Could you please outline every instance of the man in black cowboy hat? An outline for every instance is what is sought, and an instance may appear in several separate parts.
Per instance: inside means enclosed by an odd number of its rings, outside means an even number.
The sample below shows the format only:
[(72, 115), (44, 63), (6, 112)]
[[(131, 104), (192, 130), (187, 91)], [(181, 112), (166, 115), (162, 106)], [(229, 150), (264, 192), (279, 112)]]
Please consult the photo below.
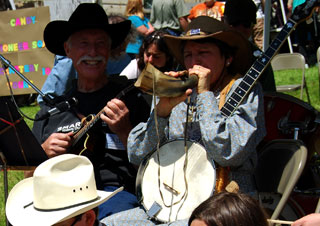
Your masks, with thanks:
[[(109, 24), (107, 15), (99, 4), (85, 3), (78, 6), (68, 21), (51, 21), (44, 30), (44, 39), (47, 49), (55, 54), (66, 56), (72, 59), (75, 68), (78, 74), (78, 78), (71, 89), (64, 94), (68, 98), (75, 97), (78, 101), (77, 105), (66, 112), (51, 116), (47, 119), (35, 122), (33, 131), (49, 158), (69, 152), (81, 153), (89, 157), (95, 168), (96, 179), (98, 188), (111, 191), (123, 185), (125, 190), (121, 192), (114, 201), (110, 200), (107, 205), (99, 207), (100, 218), (113, 213), (134, 207), (137, 203), (134, 195), (136, 170), (128, 161), (126, 149), (127, 138), (130, 131), (136, 124), (147, 119), (149, 112), (148, 106), (137, 90), (130, 91), (129, 95), (120, 98), (119, 95), (126, 85), (120, 77), (108, 77), (104, 74), (111, 49), (115, 48), (121, 44), (129, 32), (131, 24), (128, 20), (115, 24)], [(98, 120), (86, 120), (88, 133), (81, 126), (80, 119), (89, 115)], [(49, 110), (50, 106), (43, 106), (37, 115), (41, 115)]]

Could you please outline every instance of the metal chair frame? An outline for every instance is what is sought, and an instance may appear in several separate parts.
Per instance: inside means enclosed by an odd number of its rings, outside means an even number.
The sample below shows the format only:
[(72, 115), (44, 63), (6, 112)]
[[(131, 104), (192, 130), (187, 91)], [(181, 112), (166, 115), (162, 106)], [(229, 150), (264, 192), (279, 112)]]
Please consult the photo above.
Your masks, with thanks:
[(281, 85), (276, 87), (278, 92), (292, 91), (301, 89), (300, 90), (300, 99), (304, 98), (303, 97), (303, 92), (304, 88), (305, 88), (308, 100), (308, 103), (310, 103), (310, 98), (307, 85), (306, 83), (305, 74), (305, 59), (303, 55), (299, 53), (281, 53), (276, 55), (275, 55), (273, 59), (271, 60), (271, 64), (274, 71), (286, 70), (293, 69), (297, 69), (301, 70), (301, 84), (287, 85)]
[(320, 97), (320, 45), (317, 50), (317, 59), (318, 71), (319, 85), (319, 99)]
[(307, 157), (307, 148), (301, 140), (287, 139), (280, 139), (276, 140), (272, 140), (259, 151), (258, 158), (259, 160), (255, 176), (258, 192), (268, 192), (280, 194), (282, 195), (272, 214), (271, 219), (276, 220), (280, 215), (289, 198), (289, 197), (300, 177), (306, 163)]

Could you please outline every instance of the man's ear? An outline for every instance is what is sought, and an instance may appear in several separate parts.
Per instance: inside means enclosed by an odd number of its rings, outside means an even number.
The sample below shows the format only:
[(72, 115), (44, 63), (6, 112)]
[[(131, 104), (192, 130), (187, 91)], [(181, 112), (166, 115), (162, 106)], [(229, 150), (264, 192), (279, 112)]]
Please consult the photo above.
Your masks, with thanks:
[(64, 42), (64, 49), (67, 56), (69, 57), (70, 51), (69, 44), (66, 43), (68, 42)]
[(83, 214), (85, 216), (83, 216), (87, 226), (94, 226), (95, 222), (95, 221), (97, 217), (94, 211), (94, 209), (93, 211), (92, 209), (88, 211)]

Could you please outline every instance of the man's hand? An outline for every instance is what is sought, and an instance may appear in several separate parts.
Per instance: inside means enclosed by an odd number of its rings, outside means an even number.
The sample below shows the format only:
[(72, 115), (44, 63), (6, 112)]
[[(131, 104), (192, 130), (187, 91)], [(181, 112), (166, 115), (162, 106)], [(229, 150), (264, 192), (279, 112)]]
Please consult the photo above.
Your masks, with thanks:
[(70, 133), (55, 133), (51, 134), (45, 142), (41, 145), (44, 150), (49, 158), (66, 153), (68, 147), (71, 145), (73, 132), (68, 132)]
[(131, 131), (132, 127), (129, 117), (129, 111), (124, 102), (118, 99), (112, 99), (112, 100), (108, 102), (106, 106), (104, 108), (104, 112), (105, 113), (100, 116), (103, 121), (107, 123), (110, 129), (113, 133), (117, 134), (122, 143), (126, 146), (129, 133)]

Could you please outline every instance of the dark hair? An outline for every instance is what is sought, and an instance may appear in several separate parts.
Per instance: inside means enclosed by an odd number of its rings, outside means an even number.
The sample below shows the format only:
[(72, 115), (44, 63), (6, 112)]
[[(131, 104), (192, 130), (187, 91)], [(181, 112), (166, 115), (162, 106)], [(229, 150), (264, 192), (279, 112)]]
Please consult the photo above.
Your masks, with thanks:
[(257, 8), (255, 4), (252, 0), (240, 0), (242, 1), (236, 0), (227, 0), (225, 4), (224, 19), (229, 25), (236, 26), (242, 25), (247, 28), (250, 28), (252, 24), (256, 24), (256, 16)]
[(144, 54), (152, 43), (156, 45), (158, 50), (166, 54), (166, 65), (162, 68), (157, 68), (163, 72), (168, 71), (174, 70), (176, 65), (175, 61), (166, 44), (163, 38), (164, 35), (169, 33), (163, 30), (156, 30), (151, 33), (145, 37), (143, 42), (139, 50), (138, 59), (138, 69), (143, 70), (145, 66), (144, 59)]
[(190, 226), (192, 221), (196, 219), (204, 221), (208, 226), (232, 226), (236, 225), (251, 226), (268, 226), (267, 217), (266, 213), (255, 199), (248, 195), (240, 193), (222, 192), (214, 195), (202, 203), (193, 211), (191, 216), (189, 219), (188, 225)]
[[(110, 58), (116, 60), (123, 54), (124, 54), (128, 43), (130, 42), (134, 42), (137, 34), (136, 29), (135, 30), (131, 24), (131, 28), (127, 36), (123, 42), (117, 47), (111, 50), (110, 54)], [(121, 15), (115, 14), (111, 14), (108, 16), (108, 20), (109, 24), (116, 24), (127, 20), (127, 18)]]

